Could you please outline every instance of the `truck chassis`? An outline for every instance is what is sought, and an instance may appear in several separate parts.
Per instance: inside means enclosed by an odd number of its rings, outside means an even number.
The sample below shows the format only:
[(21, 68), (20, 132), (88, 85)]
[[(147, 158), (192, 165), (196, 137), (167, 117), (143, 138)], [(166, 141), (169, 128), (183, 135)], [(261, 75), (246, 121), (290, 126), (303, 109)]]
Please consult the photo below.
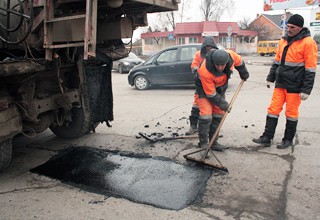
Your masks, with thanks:
[(108, 125), (113, 119), (113, 102), (111, 72), (113, 61), (124, 57), (129, 53), (121, 38), (131, 38), (135, 28), (147, 25), (147, 13), (178, 10), (178, 1), (172, 0), (72, 0), (5, 0), (0, 2), (0, 170), (9, 166), (12, 156), (12, 137), (21, 134), (31, 138), (49, 128), (56, 136), (63, 138), (78, 138), (94, 130), (97, 125), (104, 122)]

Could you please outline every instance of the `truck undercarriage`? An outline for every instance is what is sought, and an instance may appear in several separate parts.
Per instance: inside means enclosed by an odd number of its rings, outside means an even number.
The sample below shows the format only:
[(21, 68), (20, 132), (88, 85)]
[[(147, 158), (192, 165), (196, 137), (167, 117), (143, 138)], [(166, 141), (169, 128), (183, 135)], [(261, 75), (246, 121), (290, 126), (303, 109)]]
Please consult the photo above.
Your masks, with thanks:
[(135, 27), (147, 25), (146, 13), (177, 10), (177, 2), (166, 0), (141, 0), (137, 1), (129, 0), (67, 0), (63, 1), (45, 0), (32, 1), (8, 0), (0, 2), (0, 170), (8, 166), (10, 162), (12, 149), (11, 141), (14, 136), (20, 133), (30, 137), (49, 128), (57, 136), (63, 138), (76, 138), (94, 130), (97, 125), (104, 122), (108, 125), (113, 119), (113, 102), (111, 72), (113, 60), (127, 56), (128, 52), (121, 38), (131, 38)]

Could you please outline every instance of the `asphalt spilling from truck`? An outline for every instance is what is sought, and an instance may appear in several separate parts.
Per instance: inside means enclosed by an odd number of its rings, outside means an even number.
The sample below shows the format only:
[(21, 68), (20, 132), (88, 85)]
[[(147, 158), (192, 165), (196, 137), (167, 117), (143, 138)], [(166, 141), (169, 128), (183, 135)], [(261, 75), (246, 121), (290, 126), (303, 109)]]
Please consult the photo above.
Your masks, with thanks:
[(92, 192), (114, 197), (125, 198), (134, 202), (150, 205), (160, 208), (175, 210), (180, 210), (195, 202), (200, 201), (206, 186), (208, 180), (212, 173), (212, 170), (204, 167), (178, 164), (168, 158), (162, 157), (153, 158), (146, 154), (136, 154), (127, 152), (108, 151), (90, 147), (71, 147), (60, 152), (51, 158), (45, 163), (37, 167), (30, 170), (31, 172), (57, 179), (65, 183), (70, 184), (86, 191)]

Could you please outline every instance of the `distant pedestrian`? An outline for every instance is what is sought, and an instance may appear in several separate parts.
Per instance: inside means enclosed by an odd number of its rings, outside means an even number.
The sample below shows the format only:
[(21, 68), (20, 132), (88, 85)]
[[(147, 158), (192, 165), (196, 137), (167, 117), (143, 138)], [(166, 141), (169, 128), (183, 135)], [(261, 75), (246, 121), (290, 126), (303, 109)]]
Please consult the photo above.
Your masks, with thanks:
[(288, 29), (287, 33), (279, 42), (278, 50), (268, 76), (267, 77), (267, 86), (269, 89), (271, 83), (275, 82), (275, 87), (268, 111), (264, 133), (258, 138), (252, 141), (266, 147), (270, 147), (274, 136), (279, 116), (283, 108), (283, 106), (286, 102), (285, 116), (286, 114), (286, 126), (283, 139), (279, 145), (278, 143), (277, 148), (284, 149), (293, 145), (293, 139), (296, 133), (299, 114), (299, 108), (302, 100), (306, 100), (309, 96), (312, 90), (314, 83), (317, 61), (317, 44), (310, 35), (310, 31), (304, 27), (304, 20), (302, 16), (294, 13), (288, 20)]

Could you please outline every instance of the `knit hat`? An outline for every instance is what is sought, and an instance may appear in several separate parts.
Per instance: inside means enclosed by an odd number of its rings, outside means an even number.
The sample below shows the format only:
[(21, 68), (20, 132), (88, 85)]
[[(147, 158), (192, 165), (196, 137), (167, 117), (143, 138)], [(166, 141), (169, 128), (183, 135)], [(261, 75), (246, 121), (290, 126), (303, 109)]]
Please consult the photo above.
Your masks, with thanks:
[(303, 27), (304, 23), (304, 19), (301, 15), (297, 14), (295, 14), (291, 16), (288, 21), (288, 24), (292, 24), (299, 27)]
[(214, 64), (218, 65), (222, 65), (226, 64), (229, 60), (229, 55), (226, 51), (222, 50), (216, 50), (212, 53), (211, 57)]

